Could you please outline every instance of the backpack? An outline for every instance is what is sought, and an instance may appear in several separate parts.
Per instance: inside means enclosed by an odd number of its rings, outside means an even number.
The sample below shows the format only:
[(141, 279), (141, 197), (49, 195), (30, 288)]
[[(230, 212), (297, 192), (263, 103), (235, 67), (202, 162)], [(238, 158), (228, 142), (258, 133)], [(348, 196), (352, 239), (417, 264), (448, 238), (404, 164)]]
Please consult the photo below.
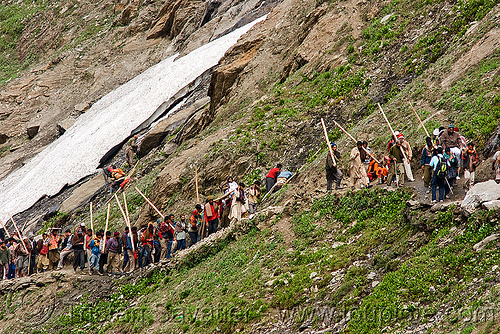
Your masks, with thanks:
[(447, 175), (448, 170), (448, 166), (445, 158), (443, 157), (438, 157), (438, 162), (435, 170), (436, 172), (437, 177), (440, 178), (444, 179)]

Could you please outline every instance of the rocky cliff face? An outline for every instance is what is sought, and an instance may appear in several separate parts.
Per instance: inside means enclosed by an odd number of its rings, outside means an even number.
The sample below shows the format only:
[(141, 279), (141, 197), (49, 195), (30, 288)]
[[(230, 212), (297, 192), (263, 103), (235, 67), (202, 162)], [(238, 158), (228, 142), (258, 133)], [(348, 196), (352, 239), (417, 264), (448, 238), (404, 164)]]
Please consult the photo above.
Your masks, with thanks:
[[(1, 157), (0, 178), (17, 168), (54, 140), (98, 99), (119, 85), (127, 81), (157, 62), (177, 52), (184, 54), (268, 12), (275, 3), (228, 1), (215, 2), (189, 1), (170, 2), (130, 0), (115, 4), (105, 1), (81, 1), (77, 3), (63, 1), (38, 6), (36, 13), (25, 23), (16, 45), (15, 57), (19, 63), (34, 64), (23, 72), (19, 72), (18, 77), (4, 84), (0, 92), (0, 117)], [(39, 132), (31, 139), (27, 134), (27, 128), (39, 126)]]

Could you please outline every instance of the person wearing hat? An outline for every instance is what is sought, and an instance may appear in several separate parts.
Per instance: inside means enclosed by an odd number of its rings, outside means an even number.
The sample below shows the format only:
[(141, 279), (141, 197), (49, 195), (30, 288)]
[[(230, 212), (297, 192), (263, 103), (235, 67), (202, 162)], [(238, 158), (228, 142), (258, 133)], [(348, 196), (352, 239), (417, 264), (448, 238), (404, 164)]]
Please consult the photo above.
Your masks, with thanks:
[[(340, 185), (343, 175), (340, 169), (336, 166), (334, 166), (332, 156), (327, 152), (326, 167), (327, 191), (331, 191), (333, 182), (335, 182), (335, 189), (340, 189)], [(336, 143), (332, 142), (331, 147), (335, 158), (338, 163), (342, 155), (338, 152)]]
[(107, 241), (108, 255), (107, 272), (109, 275), (118, 273), (123, 273), (121, 266), (121, 252), (122, 246), (120, 240), (120, 234), (118, 231), (114, 231), (113, 238)]
[(208, 235), (217, 232), (219, 221), (218, 211), (218, 207), (216, 203), (214, 203), (214, 199), (213, 196), (208, 196), (205, 206), (205, 219), (206, 225), (208, 228)]

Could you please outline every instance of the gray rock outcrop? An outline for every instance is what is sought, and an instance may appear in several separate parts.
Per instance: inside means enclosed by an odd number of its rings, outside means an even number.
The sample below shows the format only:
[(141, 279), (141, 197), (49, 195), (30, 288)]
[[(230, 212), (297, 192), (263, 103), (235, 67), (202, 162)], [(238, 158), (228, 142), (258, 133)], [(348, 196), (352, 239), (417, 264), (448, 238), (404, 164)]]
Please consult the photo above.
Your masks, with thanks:
[(482, 203), (496, 200), (500, 199), (500, 185), (493, 180), (488, 181), (475, 184), (468, 192), (466, 196), (462, 203), (461, 208), (470, 213), (474, 212)]

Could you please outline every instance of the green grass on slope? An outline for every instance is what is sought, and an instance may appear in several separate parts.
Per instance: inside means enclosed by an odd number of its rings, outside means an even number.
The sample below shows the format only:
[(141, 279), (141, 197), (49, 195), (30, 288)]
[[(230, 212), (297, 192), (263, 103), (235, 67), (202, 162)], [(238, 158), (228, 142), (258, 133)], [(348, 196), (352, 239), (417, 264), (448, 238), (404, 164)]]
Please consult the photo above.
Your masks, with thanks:
[(36, 0), (34, 1), (19, 1), (15, 4), (0, 4), (0, 87), (7, 79), (17, 76), (18, 72), (26, 67), (28, 63), (20, 64), (16, 51), (17, 43), (27, 22), (33, 15), (45, 9), (47, 1), (43, 0)]
[[(329, 195), (315, 201), (311, 209), (297, 213), (291, 222), (296, 238), (289, 247), (277, 231), (251, 229), (233, 241), (225, 240), (188, 257), (171, 273), (159, 272), (134, 284), (123, 285), (113, 296), (95, 300), (85, 299), (47, 326), (45, 330), (59, 333), (91, 331), (97, 333), (114, 332), (193, 333), (251, 331), (252, 326), (261, 321), (266, 324), (278, 321), (278, 315), (283, 315), (296, 329), (310, 317), (312, 328), (323, 328), (322, 322), (332, 326), (350, 314), (347, 331), (351, 333), (380, 333), (384, 328), (397, 331), (413, 325), (425, 324), (436, 317), (445, 319), (436, 329), (446, 332), (464, 329), (464, 317), (478, 307), (488, 307), (499, 293), (491, 287), (495, 279), (491, 269), (500, 259), (497, 251), (490, 246), (479, 252), (474, 252), (471, 246), (499, 229), (489, 213), (472, 216), (466, 224), (458, 224), (453, 209), (434, 215), (409, 213), (406, 208), (407, 192), (377, 190), (349, 193), (340, 199)], [(415, 226), (420, 226), (431, 232), (425, 233)]]

